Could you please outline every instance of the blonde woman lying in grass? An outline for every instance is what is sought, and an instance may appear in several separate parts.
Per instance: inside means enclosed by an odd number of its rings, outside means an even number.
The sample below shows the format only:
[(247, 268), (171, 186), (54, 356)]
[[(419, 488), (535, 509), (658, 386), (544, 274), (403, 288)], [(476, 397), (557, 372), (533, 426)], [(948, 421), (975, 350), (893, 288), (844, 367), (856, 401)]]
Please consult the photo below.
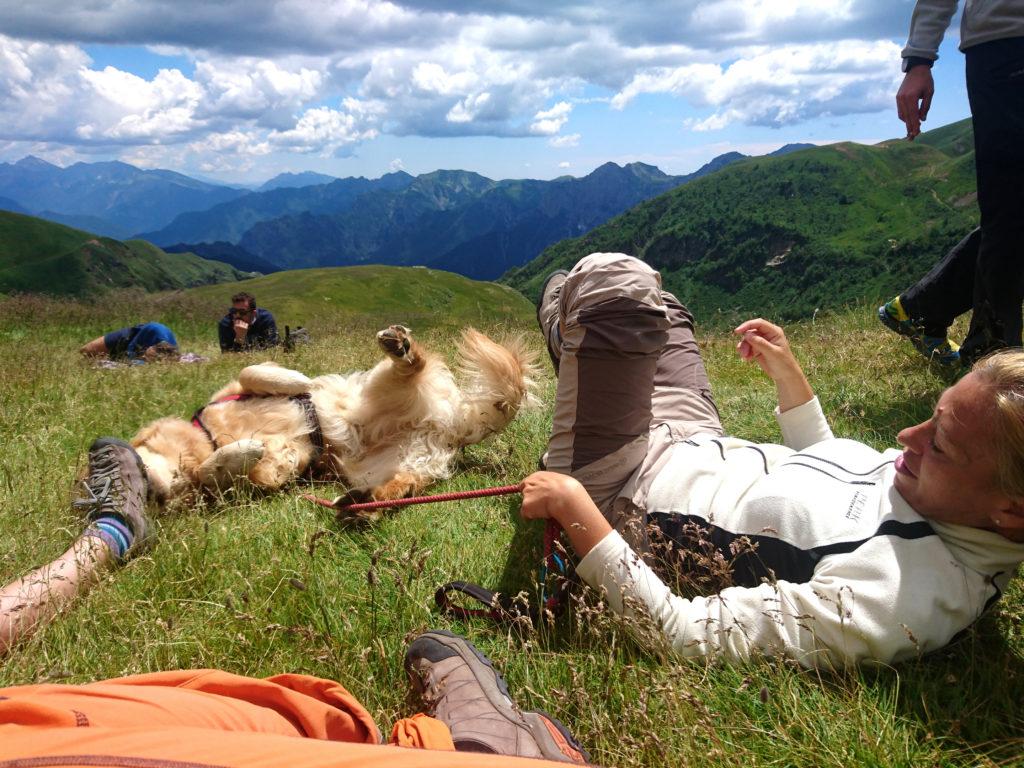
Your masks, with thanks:
[[(999, 597), (1024, 553), (1024, 351), (1010, 351), (983, 361), (941, 396), (931, 419), (897, 434), (904, 451), (878, 451), (855, 441), (835, 438), (781, 328), (760, 319), (739, 326), (739, 355), (756, 362), (777, 385), (779, 422), (785, 445), (759, 445), (724, 435), (693, 333), (692, 315), (673, 296), (661, 290), (660, 276), (639, 260), (620, 254), (591, 254), (568, 273), (552, 274), (543, 288), (537, 315), (560, 377), (545, 471), (527, 478), (521, 510), (525, 519), (552, 518), (562, 525), (581, 559), (577, 571), (590, 586), (605, 590), (614, 612), (648, 614), (678, 654), (742, 660), (757, 654), (790, 656), (806, 666), (833, 667), (902, 660), (943, 647)], [(729, 565), (733, 586), (687, 598), (675, 593), (646, 561), (659, 549), (671, 553), (675, 573), (693, 577), (709, 561)]]

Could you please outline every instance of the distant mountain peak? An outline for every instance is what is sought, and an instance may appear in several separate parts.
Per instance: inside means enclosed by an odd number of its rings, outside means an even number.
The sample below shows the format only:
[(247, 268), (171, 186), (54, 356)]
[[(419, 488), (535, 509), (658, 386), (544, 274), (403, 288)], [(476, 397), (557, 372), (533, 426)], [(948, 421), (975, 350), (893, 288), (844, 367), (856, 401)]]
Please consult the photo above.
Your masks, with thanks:
[(24, 169), (34, 168), (47, 169), (57, 169), (58, 167), (34, 155), (27, 155), (20, 160), (14, 163), (15, 166)]
[(337, 177), (310, 171), (301, 172), (284, 172), (273, 177), (258, 187), (259, 191), (267, 191), (279, 188), (294, 188), (331, 183), (337, 179)]

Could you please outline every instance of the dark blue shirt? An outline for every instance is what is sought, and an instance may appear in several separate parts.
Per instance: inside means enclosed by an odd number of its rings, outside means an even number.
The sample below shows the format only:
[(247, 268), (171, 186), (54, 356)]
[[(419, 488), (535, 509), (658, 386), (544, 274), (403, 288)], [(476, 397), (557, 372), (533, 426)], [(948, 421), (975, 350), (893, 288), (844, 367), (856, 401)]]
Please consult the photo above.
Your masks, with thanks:
[(141, 358), (148, 348), (161, 342), (165, 342), (176, 347), (177, 343), (174, 333), (166, 326), (159, 323), (151, 322), (121, 329), (104, 335), (104, 341), (109, 357), (113, 359), (126, 357), (130, 359)]
[(222, 352), (229, 352), (259, 349), (276, 346), (279, 342), (276, 323), (272, 314), (265, 309), (257, 308), (255, 319), (250, 323), (244, 344), (237, 343), (234, 330), (233, 319), (230, 313), (224, 316), (218, 324), (219, 341)]

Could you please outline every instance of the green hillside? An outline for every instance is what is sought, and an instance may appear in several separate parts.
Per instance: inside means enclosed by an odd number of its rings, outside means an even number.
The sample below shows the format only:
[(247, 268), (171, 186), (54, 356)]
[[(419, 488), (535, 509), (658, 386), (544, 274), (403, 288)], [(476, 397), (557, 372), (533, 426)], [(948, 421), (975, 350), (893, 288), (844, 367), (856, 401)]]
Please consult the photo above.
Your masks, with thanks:
[(254, 295), (258, 303), (274, 312), (279, 325), (304, 326), (313, 330), (334, 332), (340, 324), (353, 323), (365, 318), (387, 318), (387, 323), (402, 323), (418, 329), (448, 325), (505, 323), (532, 320), (534, 308), (520, 293), (499, 284), (474, 281), (457, 274), (431, 269), (370, 265), (357, 267), (308, 269), (274, 273), (227, 286), (204, 286), (189, 291), (186, 296), (204, 305), (212, 303), (226, 307), (231, 293), (242, 289)]
[(246, 274), (226, 264), (207, 260), (190, 253), (169, 254), (143, 240), (118, 241), (25, 215), (0, 211), (0, 292), (46, 293), (51, 295), (87, 297), (115, 288), (137, 287), (147, 291), (170, 290), (205, 284), (232, 281), (244, 278)]
[(620, 251), (639, 256), (660, 270), (666, 283), (704, 319), (725, 311), (729, 319), (739, 312), (771, 313), (784, 319), (811, 315), (817, 309), (896, 292), (920, 276), (951, 245), (977, 223), (971, 124), (964, 121), (924, 134), (918, 142), (893, 141), (874, 146), (845, 143), (807, 149), (781, 157), (756, 158), (743, 161), (642, 204), (583, 237), (554, 244), (526, 266), (506, 273), (502, 281), (534, 296), (544, 276), (554, 268), (567, 268), (589, 252)]

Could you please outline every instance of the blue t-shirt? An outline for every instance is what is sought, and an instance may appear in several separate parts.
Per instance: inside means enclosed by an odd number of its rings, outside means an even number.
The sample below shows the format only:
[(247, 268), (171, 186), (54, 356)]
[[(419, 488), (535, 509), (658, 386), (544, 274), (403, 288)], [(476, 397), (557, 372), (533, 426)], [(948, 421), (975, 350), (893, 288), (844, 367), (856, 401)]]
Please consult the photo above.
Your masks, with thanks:
[(166, 326), (159, 323), (152, 322), (124, 328), (104, 335), (104, 342), (109, 355), (112, 359), (126, 357), (130, 359), (141, 358), (148, 348), (161, 342), (165, 342), (176, 347), (177, 343), (174, 333)]

